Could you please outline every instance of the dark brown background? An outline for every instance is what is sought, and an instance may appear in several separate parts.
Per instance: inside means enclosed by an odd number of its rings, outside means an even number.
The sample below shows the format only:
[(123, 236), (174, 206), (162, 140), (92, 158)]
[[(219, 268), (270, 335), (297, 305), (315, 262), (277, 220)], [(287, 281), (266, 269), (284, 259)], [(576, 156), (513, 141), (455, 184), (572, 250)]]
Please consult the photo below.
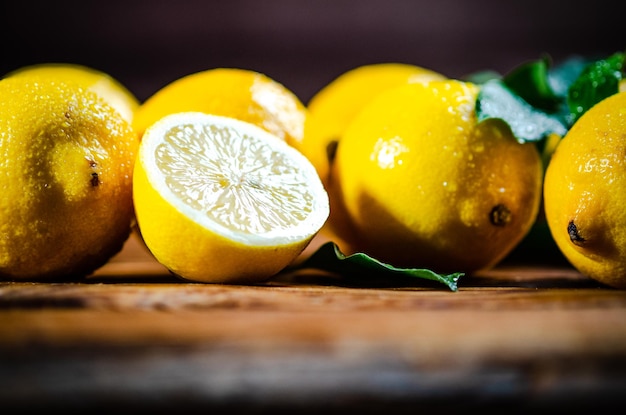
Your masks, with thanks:
[(84, 64), (107, 72), (124, 83), (141, 101), (172, 80), (190, 73), (214, 67), (239, 67), (263, 72), (291, 89), (306, 103), (316, 91), (344, 71), (363, 64), (387, 61), (413, 63), (441, 72), (451, 77), (460, 77), (477, 70), (490, 69), (503, 73), (521, 62), (538, 58), (546, 54), (559, 61), (573, 54), (604, 55), (626, 48), (623, 14), (608, 0), (590, 2), (555, 0), (528, 0), (521, 2), (494, 0), (415, 0), (329, 0), (309, 1), (287, 0), (171, 1), (110, 0), (106, 1), (61, 1), (55, 2), (3, 1), (0, 6), (0, 38), (3, 44), (0, 60), (0, 74), (24, 65), (43, 62), (70, 62)]

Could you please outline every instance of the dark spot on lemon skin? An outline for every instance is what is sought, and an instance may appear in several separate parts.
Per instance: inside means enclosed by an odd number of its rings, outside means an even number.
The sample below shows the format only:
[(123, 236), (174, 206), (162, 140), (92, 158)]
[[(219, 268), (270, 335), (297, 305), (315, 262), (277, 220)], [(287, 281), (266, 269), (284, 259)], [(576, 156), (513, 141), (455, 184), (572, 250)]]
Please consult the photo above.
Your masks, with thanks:
[(502, 204), (497, 204), (491, 209), (489, 216), (490, 222), (495, 226), (504, 226), (510, 222), (512, 218), (511, 212), (506, 205)]
[[(99, 176), (97, 172), (92, 172), (91, 175), (90, 183), (92, 187), (98, 187), (100, 183)], [(93, 169), (97, 168), (97, 163), (93, 160), (88, 159), (89, 167)]]
[(338, 145), (338, 140), (331, 140), (328, 144), (326, 148), (326, 153), (329, 164), (332, 165), (335, 159)]
[(575, 244), (575, 245), (582, 246), (585, 244), (586, 240), (581, 236), (578, 228), (574, 222), (573, 220), (570, 220), (567, 227), (567, 231), (569, 235), (571, 242)]

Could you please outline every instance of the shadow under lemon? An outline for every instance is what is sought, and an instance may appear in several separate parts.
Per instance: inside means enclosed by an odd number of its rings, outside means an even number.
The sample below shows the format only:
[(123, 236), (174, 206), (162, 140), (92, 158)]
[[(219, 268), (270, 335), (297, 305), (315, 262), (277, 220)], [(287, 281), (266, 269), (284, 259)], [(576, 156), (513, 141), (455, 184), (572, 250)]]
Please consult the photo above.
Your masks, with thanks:
[(499, 265), (541, 265), (563, 267), (571, 267), (571, 265), (558, 247), (553, 238), (547, 222), (545, 216), (544, 208), (542, 203), (536, 220), (528, 233), (512, 251), (501, 261)]

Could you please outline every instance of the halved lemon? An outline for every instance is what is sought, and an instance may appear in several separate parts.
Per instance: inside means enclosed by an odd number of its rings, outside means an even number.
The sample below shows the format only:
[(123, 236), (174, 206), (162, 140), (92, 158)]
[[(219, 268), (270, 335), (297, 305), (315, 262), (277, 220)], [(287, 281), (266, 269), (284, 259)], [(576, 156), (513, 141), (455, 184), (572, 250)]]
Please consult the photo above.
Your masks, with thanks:
[(329, 215), (328, 196), (314, 167), (301, 153), (274, 135), (250, 123), (231, 118), (196, 112), (184, 112), (166, 116), (149, 127), (144, 134), (135, 166), (133, 183), (135, 207), (139, 230), (146, 245), (158, 261), (180, 278), (200, 282), (245, 283), (264, 281), (279, 272), (296, 259), (322, 227)]

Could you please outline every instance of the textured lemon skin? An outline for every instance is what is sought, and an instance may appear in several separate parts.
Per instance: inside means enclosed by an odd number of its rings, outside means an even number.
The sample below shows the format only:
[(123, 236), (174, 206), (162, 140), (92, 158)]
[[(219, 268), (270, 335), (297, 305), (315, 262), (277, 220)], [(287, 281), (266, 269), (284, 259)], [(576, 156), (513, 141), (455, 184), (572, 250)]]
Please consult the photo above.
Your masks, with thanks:
[(324, 122), (324, 136), (336, 138), (340, 137), (351, 121), (365, 105), (384, 90), (407, 83), (416, 82), (427, 82), (433, 80), (444, 80), (444, 76), (431, 70), (414, 65), (398, 63), (381, 63), (361, 66), (345, 72), (324, 87), (311, 98), (307, 106), (311, 112), (315, 114)]
[[(519, 144), (505, 125), (498, 122), (477, 123), (474, 107), (478, 89), (475, 85), (453, 80), (431, 82), (427, 85), (414, 84), (402, 86), (385, 91), (364, 108), (347, 129), (338, 148), (337, 159), (337, 178), (342, 206), (349, 221), (348, 232), (340, 235), (348, 242), (347, 250), (365, 252), (386, 262), (400, 266), (424, 267), (439, 271), (474, 272), (492, 267), (514, 248), (530, 229), (537, 215), (541, 197), (542, 169), (540, 156), (532, 144)], [(492, 216), (499, 206), (506, 217), (496, 225)]]
[(215, 68), (187, 75), (168, 84), (156, 92), (141, 104), (135, 115), (133, 126), (141, 137), (147, 128), (166, 115), (182, 112), (198, 112), (231, 117), (257, 125), (291, 144), (302, 140), (308, 110), (295, 94), (283, 85), (263, 74), (251, 70), (232, 68)]
[(0, 185), (2, 192), (0, 200), (0, 277), (15, 280), (38, 280), (75, 279), (89, 274), (105, 263), (121, 249), (130, 232), (133, 216), (132, 193), (132, 170), (138, 143), (137, 136), (120, 114), (95, 94), (74, 83), (51, 81), (47, 76), (5, 78), (0, 83)]
[(252, 283), (263, 282), (280, 271), (292, 262), (306, 247), (314, 236), (281, 246), (257, 246), (240, 243), (221, 236), (201, 226), (187, 217), (171, 205), (155, 190), (146, 173), (146, 168), (140, 155), (136, 161), (133, 187), (134, 191), (135, 209), (140, 233), (147, 247), (158, 261), (180, 278), (192, 281), (211, 283)]
[(434, 80), (444, 80), (445, 76), (429, 69), (405, 63), (388, 62), (364, 65), (352, 69), (342, 74), (318, 91), (310, 100), (307, 106), (309, 111), (303, 139), (296, 147), (312, 162), (329, 194), (332, 215), (321, 231), (322, 235), (348, 250), (349, 244), (342, 235), (351, 235), (354, 231), (347, 216), (339, 194), (339, 184), (336, 179), (336, 165), (333, 161), (334, 152), (346, 129), (359, 112), (380, 93), (388, 89), (409, 83), (422, 83)]
[(564, 256), (582, 273), (604, 284), (618, 288), (626, 289), (626, 92), (621, 92), (600, 102), (586, 112), (572, 127), (558, 145), (547, 167), (544, 188), (544, 198), (546, 219), (554, 239)]
[(433, 80), (444, 80), (444, 76), (434, 71), (422, 67), (409, 64), (391, 62), (371, 64), (360, 66), (345, 72), (318, 91), (309, 101), (307, 105), (311, 121), (306, 124), (304, 139), (298, 145), (298, 149), (310, 159), (318, 171), (323, 182), (327, 183), (330, 169), (328, 155), (329, 145), (340, 140), (348, 125), (363, 107), (380, 93), (390, 88), (412, 82), (427, 82)]
[(107, 73), (88, 67), (82, 65), (66, 63), (45, 63), (24, 67), (19, 69), (6, 75), (6, 77), (26, 77), (39, 76), (51, 80), (75, 83), (101, 96), (105, 101), (119, 112), (127, 122), (131, 123), (135, 112), (139, 106), (139, 100), (124, 85)]

